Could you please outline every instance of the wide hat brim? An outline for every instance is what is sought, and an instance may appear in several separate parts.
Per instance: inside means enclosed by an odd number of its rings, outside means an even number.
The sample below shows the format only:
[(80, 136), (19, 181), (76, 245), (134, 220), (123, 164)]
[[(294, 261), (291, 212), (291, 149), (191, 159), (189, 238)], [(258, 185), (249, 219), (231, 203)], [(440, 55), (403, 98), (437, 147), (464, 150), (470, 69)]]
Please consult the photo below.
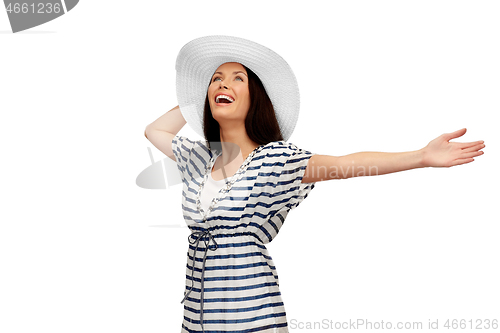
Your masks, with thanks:
[(296, 78), (288, 63), (279, 55), (270, 49), (252, 41), (237, 37), (220, 35), (213, 35), (195, 39), (183, 46), (177, 57), (176, 64), (176, 92), (181, 113), (187, 122), (195, 132), (204, 138), (203, 125), (203, 115), (205, 101), (211, 78), (218, 67), (227, 62), (239, 62), (254, 72), (261, 80), (268, 95), (272, 102), (281, 132), (285, 141), (289, 139), (294, 129), (298, 119), (300, 104), (299, 90)]

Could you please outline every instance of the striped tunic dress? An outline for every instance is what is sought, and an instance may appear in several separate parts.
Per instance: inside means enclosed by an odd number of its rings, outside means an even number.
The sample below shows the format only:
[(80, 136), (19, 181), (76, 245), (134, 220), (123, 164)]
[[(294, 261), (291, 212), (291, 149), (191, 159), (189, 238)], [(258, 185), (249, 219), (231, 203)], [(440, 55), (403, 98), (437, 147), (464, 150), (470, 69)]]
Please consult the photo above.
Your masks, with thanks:
[(217, 157), (222, 152), (208, 149), (205, 140), (194, 141), (182, 136), (176, 136), (172, 141), (172, 147), (183, 183), (182, 200), (183, 215), (191, 233), (188, 238), (189, 244), (187, 255), (186, 282), (184, 297), (184, 318), (182, 324), (182, 332), (244, 332), (281, 333), (288, 332), (285, 308), (280, 294), (277, 270), (265, 245), (276, 237), (290, 210), (298, 206), (315, 186), (315, 183), (301, 183), (309, 159), (313, 154), (285, 141), (276, 141), (257, 147), (250, 153), (241, 166), (214, 198), (208, 210), (204, 211), (200, 204), (200, 194)]

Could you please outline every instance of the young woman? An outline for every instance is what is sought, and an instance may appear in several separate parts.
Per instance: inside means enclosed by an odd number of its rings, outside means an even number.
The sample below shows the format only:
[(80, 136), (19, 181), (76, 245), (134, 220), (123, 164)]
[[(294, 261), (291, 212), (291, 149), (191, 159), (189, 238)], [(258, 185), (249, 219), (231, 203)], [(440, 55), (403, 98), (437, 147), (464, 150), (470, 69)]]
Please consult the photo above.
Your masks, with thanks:
[[(158, 149), (177, 162), (183, 183), (182, 207), (186, 222), (190, 230), (184, 306), (183, 332), (288, 332), (285, 308), (281, 298), (277, 270), (265, 245), (274, 239), (283, 224), (288, 213), (305, 199), (318, 181), (359, 176), (379, 175), (422, 167), (448, 167), (468, 163), (483, 153), (484, 142), (454, 143), (449, 140), (465, 135), (465, 128), (449, 134), (443, 134), (418, 151), (398, 153), (364, 152), (341, 156), (317, 155), (287, 142), (298, 118), (299, 101), (298, 86), (289, 65), (278, 55), (264, 46), (239, 38), (227, 36), (208, 36), (191, 41), (182, 48), (177, 59), (177, 91), (179, 105), (146, 127), (146, 136)], [(188, 122), (205, 140), (192, 140), (176, 134)], [(352, 167), (356, 172), (348, 172)]]

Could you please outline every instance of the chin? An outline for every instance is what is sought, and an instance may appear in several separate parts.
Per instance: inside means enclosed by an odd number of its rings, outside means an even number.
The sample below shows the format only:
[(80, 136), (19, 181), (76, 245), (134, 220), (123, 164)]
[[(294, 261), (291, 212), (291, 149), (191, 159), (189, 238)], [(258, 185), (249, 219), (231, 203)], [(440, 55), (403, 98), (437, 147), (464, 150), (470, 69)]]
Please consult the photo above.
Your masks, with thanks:
[(215, 120), (218, 116), (220, 117), (224, 117), (230, 114), (233, 114), (234, 112), (235, 111), (231, 108), (220, 107), (214, 106), (216, 107), (211, 108), (212, 114)]
[[(238, 113), (233, 110), (230, 111), (223, 108), (217, 108), (217, 110), (212, 110), (212, 116), (219, 124), (228, 120), (230, 120), (234, 121), (242, 117), (238, 115)], [(241, 120), (244, 122), (244, 119)]]

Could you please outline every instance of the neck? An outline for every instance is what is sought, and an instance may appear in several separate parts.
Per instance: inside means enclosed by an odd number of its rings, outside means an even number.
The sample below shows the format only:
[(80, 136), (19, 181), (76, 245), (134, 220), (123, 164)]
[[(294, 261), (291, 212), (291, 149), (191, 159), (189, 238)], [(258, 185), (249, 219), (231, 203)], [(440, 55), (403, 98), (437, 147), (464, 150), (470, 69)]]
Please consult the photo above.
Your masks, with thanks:
[(260, 145), (253, 141), (252, 141), (246, 132), (245, 128), (243, 123), (243, 125), (227, 127), (220, 127), (220, 138), (222, 150), (222, 158), (223, 166), (234, 160), (238, 157), (241, 159), (241, 162), (245, 160), (252, 151)]

